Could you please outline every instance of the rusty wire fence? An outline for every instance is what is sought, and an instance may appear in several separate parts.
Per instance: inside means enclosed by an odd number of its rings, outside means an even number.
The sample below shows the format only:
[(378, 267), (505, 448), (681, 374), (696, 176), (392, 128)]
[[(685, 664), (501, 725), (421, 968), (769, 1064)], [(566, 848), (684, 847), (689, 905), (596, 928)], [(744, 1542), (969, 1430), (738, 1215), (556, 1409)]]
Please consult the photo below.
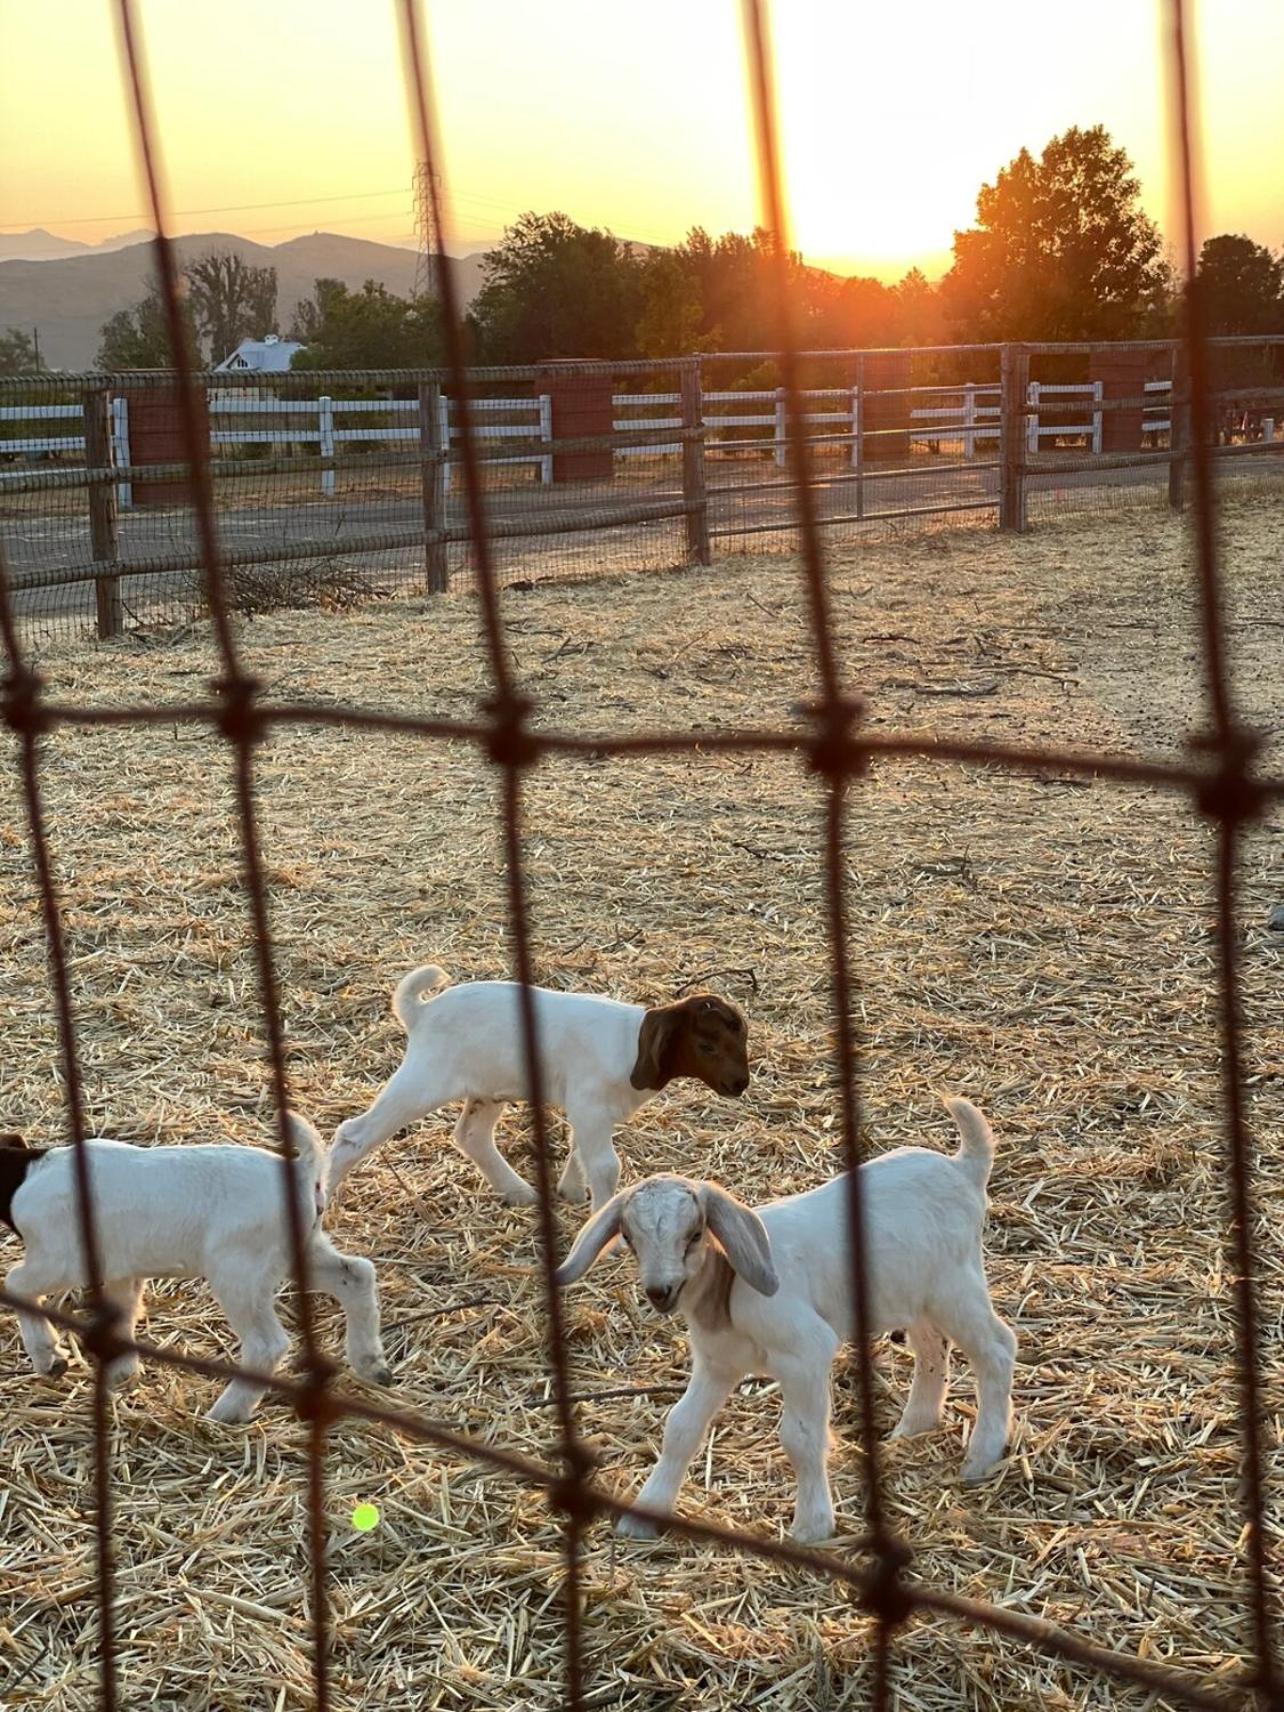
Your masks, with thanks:
[[(79, 1227), (92, 1299), (88, 1316), (70, 1316), (0, 1293), (8, 1307), (23, 1306), (78, 1334), (92, 1360), (101, 1704), (110, 1712), (125, 1702), (117, 1673), (106, 1364), (126, 1351), (223, 1380), (239, 1374), (291, 1400), (306, 1429), (315, 1706), (331, 1705), (324, 1516), (327, 1427), (346, 1416), (383, 1424), (415, 1441), (450, 1449), (543, 1490), (564, 1524), (566, 1705), (576, 1712), (588, 1703), (581, 1629), (580, 1560), (584, 1532), (595, 1518), (630, 1508), (600, 1489), (576, 1421), (557, 1286), (549, 1139), (541, 1098), (541, 1058), (529, 988), (533, 975), (522, 828), (524, 773), (543, 753), (614, 758), (702, 750), (794, 753), (810, 768), (825, 804), (824, 868), (835, 1050), (833, 1073), (853, 1235), (860, 1229), (862, 1132), (854, 973), (849, 963), (844, 848), (847, 801), (871, 761), (921, 756), (1021, 770), (1047, 768), (1186, 794), (1218, 830), (1212, 883), (1218, 948), (1228, 1197), (1227, 1245), (1236, 1303), (1247, 1671), (1230, 1689), (1212, 1688), (1164, 1664), (1112, 1651), (1039, 1619), (917, 1581), (908, 1543), (893, 1532), (884, 1498), (866, 1340), (858, 1338), (855, 1365), (866, 1470), (866, 1532), (854, 1553), (842, 1556), (738, 1534), (695, 1518), (661, 1517), (677, 1533), (808, 1570), (850, 1585), (873, 1622), (872, 1705), (886, 1708), (895, 1674), (895, 1630), (920, 1611), (950, 1617), (1193, 1708), (1225, 1707), (1227, 1690), (1281, 1712), (1284, 1684), (1277, 1658), (1266, 1509), (1253, 1225), (1254, 1157), (1244, 1113), (1235, 913), (1237, 854), (1243, 827), (1284, 795), (1284, 781), (1254, 774), (1255, 739), (1238, 718), (1227, 656), (1215, 535), (1208, 350), (1197, 293), (1188, 290), (1182, 396), (1190, 417), (1180, 467), (1189, 476), (1202, 617), (1207, 725), (1184, 766), (1119, 756), (879, 735), (864, 725), (862, 701), (846, 687), (835, 646), (787, 284), (787, 243), (769, 50), (760, 0), (745, 0), (745, 25), (766, 227), (777, 238), (780, 376), (790, 428), (788, 446), (817, 672), (816, 690), (795, 730), (684, 731), (616, 737), (530, 729), (534, 707), (516, 679), (501, 615), (484, 476), (450, 270), (442, 278), (451, 386), (458, 403), (462, 476), (492, 690), (473, 720), (418, 720), (346, 706), (272, 703), (245, 669), (234, 625), (198, 389), (175, 337), (185, 450), (207, 600), (223, 669), (208, 699), (154, 708), (72, 706), (48, 698), (20, 643), (10, 574), (0, 560), (0, 622), (8, 655), (2, 712), (16, 739), (60, 1038), (68, 1130), (76, 1153)], [(512, 961), (522, 987), (521, 1024), (533, 1109), (546, 1338), (561, 1451), (552, 1465), (449, 1429), (424, 1416), (376, 1407), (338, 1392), (315, 1336), (298, 1204), (290, 1191), (289, 1138), (279, 1118), (282, 1179), (305, 1354), (300, 1379), (254, 1372), (123, 1339), (101, 1270), (79, 1061), (58, 895), (41, 792), (41, 739), (55, 727), (181, 722), (204, 726), (223, 737), (233, 764), (244, 876), (276, 1112), (289, 1109), (279, 996), (255, 790), (255, 745), (286, 724), (360, 728), (414, 741), (463, 741), (477, 747), (499, 771)], [(117, 0), (121, 35), (171, 332), (180, 328), (177, 274), (166, 228), (154, 123), (131, 0)], [(1166, 0), (1175, 98), (1174, 151), (1184, 188), (1186, 277), (1194, 278), (1193, 168), (1184, 0)], [(419, 7), (401, 0), (405, 56), (417, 148), (424, 162), (438, 163)], [(866, 1326), (866, 1283), (860, 1244), (851, 1244), (857, 1327)], [(1010, 369), (1003, 379), (1016, 393), (1024, 378)]]

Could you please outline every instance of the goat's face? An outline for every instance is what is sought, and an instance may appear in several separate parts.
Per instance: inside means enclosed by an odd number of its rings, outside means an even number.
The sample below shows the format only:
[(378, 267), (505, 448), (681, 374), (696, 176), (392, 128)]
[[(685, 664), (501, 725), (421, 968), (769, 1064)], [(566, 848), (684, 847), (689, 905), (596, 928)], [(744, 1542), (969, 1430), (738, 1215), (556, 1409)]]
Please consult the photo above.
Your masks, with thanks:
[(698, 1276), (707, 1258), (706, 1220), (697, 1185), (677, 1177), (658, 1176), (645, 1180), (629, 1194), (620, 1214), (620, 1237), (637, 1259), (640, 1287), (654, 1308), (666, 1314), (676, 1310), (684, 1288)]
[(569, 1284), (582, 1276), (616, 1235), (635, 1252), (642, 1288), (651, 1304), (662, 1313), (672, 1312), (708, 1262), (714, 1245), (720, 1248), (735, 1273), (761, 1294), (772, 1296), (779, 1287), (767, 1231), (758, 1215), (716, 1184), (657, 1174), (618, 1194), (587, 1221), (557, 1275), (558, 1284)]
[(748, 1086), (747, 1025), (737, 1006), (714, 995), (698, 994), (673, 1004), (650, 1009), (645, 1013), (639, 1034), (638, 1055), (630, 1080), (637, 1089), (660, 1089), (679, 1076), (700, 1080), (714, 1092), (727, 1097), (739, 1097)]

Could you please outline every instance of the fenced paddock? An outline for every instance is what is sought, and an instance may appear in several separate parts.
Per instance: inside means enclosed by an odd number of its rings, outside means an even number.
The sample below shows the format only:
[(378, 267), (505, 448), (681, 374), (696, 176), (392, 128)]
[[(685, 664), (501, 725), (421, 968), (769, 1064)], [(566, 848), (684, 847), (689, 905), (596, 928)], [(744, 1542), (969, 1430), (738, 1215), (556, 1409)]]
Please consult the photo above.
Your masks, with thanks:
[[(1174, 343), (939, 347), (890, 352), (812, 352), (803, 359), (802, 435), (790, 430), (786, 397), (777, 360), (758, 353), (614, 364), (475, 370), (476, 435), (504, 580), (540, 581), (697, 562), (740, 549), (791, 550), (797, 543), (789, 449), (806, 441), (816, 517), (837, 543), (896, 528), (1052, 521), (1067, 512), (1181, 501), (1172, 421), (1183, 422), (1184, 393), (1173, 403)], [(473, 588), (475, 564), (461, 476), (462, 417), (443, 370), (202, 377), (203, 430), (225, 555), (247, 585), (264, 578), (306, 600), (341, 585), (346, 597), (408, 589)], [(34, 639), (182, 620), (203, 602), (197, 517), (183, 485), (182, 446), (173, 374), (0, 380), (0, 508), (24, 631)], [(1218, 341), (1215, 418), (1222, 475), (1284, 478), (1284, 337)]]
[[(963, 1090), (990, 1111), (1000, 1137), (988, 1247), (997, 1306), (1019, 1329), (1018, 1441), (1001, 1477), (965, 1494), (956, 1479), (971, 1378), (960, 1369), (941, 1434), (883, 1449), (891, 1522), (914, 1547), (913, 1575), (1221, 1686), (1234, 1706), (1244, 1647), (1230, 1276), (1224, 1259), (1207, 831), (1181, 797), (1069, 775), (936, 760), (877, 760), (853, 807), (848, 865), (871, 1145), (954, 1145), (937, 1090)], [(526, 844), (535, 949), (543, 980), (658, 1002), (695, 983), (726, 991), (749, 1009), (756, 1076), (743, 1103), (671, 1090), (620, 1134), (627, 1178), (649, 1168), (708, 1172), (755, 1200), (817, 1183), (835, 1168), (819, 816), (796, 755), (711, 752), (602, 761), (547, 755), (527, 781)], [(91, 1128), (143, 1142), (269, 1138), (274, 1100), (256, 1024), (226, 753), (198, 726), (168, 723), (55, 731), (43, 769)], [(834, 555), (835, 646), (870, 697), (869, 730), (1011, 745), (1048, 743), (1178, 761), (1199, 691), (1189, 553), (1180, 519), (1141, 512), (1122, 553), (1116, 519), (1084, 517), (1027, 537), (950, 533)], [(261, 747), (256, 768), (294, 1099), (326, 1128), (360, 1107), (400, 1050), (386, 996), (396, 974), (431, 955), (462, 979), (509, 972), (491, 770), (473, 744), (426, 745), (357, 729), (289, 727)], [(303, 1458), (291, 1411), (271, 1398), (248, 1430), (203, 1425), (216, 1383), (154, 1364), (110, 1408), (124, 1703), (251, 1712), (311, 1704)], [(369, 1708), (561, 1707), (562, 1527), (539, 1490), (366, 1422), (330, 1428), (326, 1506), (336, 1705)], [(341, 1245), (378, 1258), (395, 1392), (368, 1395), (545, 1460), (556, 1446), (532, 1220), (479, 1195), (442, 1116), (372, 1157), (330, 1219)], [(511, 647), (544, 718), (570, 730), (793, 728), (812, 658), (796, 561), (740, 555), (705, 571), (505, 594)], [(838, 1583), (682, 1539), (612, 1548), (606, 1519), (587, 1533), (582, 1574), (589, 1691), (595, 1706), (867, 1706), (872, 1621)], [(29, 1377), (9, 1314), (0, 1319), (0, 1440), (6, 1460), (0, 1694), (7, 1705), (90, 1712), (98, 1693), (84, 1362), (58, 1383)], [(245, 661), (272, 702), (355, 702), (431, 719), (470, 719), (484, 689), (471, 603), (417, 598), (347, 614), (273, 614), (247, 627)], [(626, 1261), (610, 1260), (566, 1301), (576, 1411), (608, 1490), (628, 1497), (654, 1453), (669, 1394), (597, 1395), (684, 1382), (681, 1331), (649, 1314)], [(1284, 1313), (1275, 1230), (1284, 1216), (1284, 940), (1263, 927), (1280, 887), (1278, 808), (1248, 840), (1239, 917), (1267, 1325)], [(1173, 1705), (930, 1612), (898, 1634), (895, 1670), (901, 1704), (922, 1709)], [(6, 970), (5, 1125), (58, 1142), (57, 1051), (15, 770), (6, 765), (0, 809), (0, 954)], [(1263, 764), (1278, 772), (1284, 504), (1255, 491), (1223, 514), (1231, 640), (1253, 724), (1276, 728)], [(762, 1538), (781, 1534), (791, 1501), (771, 1386), (755, 1384), (730, 1403), (683, 1507)], [(51, 701), (186, 703), (219, 667), (203, 626), (174, 641), (59, 646), (45, 662)], [(228, 1334), (202, 1288), (159, 1285), (144, 1333), (164, 1345), (226, 1359)], [(834, 1476), (845, 1553), (862, 1533), (860, 1431), (851, 1374), (839, 1371)], [(908, 1384), (906, 1352), (884, 1343), (874, 1361), (881, 1432)], [(1273, 1453), (1284, 1396), (1279, 1339), (1269, 1338), (1264, 1379)], [(359, 1499), (380, 1504), (381, 1529), (358, 1536), (347, 1520)]]
[[(65, 1392), (24, 1391), (5, 1430), (27, 1430), (5, 1515), (24, 1509), (26, 1551), (6, 1563), (25, 1613), (3, 1644), (30, 1642), (4, 1692), (116, 1708), (140, 1692), (194, 1706), (415, 1700), (454, 1700), (587, 1707), (703, 1698), (764, 1703), (1117, 1704), (1279, 1708), (1276, 1454), (1279, 1447), (1278, 1263), (1269, 1244), (1279, 1189), (1274, 1093), (1278, 1001), (1261, 910), (1284, 779), (1256, 768), (1269, 725), (1278, 566), (1265, 509), (1217, 518), (1213, 444), (1219, 398), (1194, 286), (1172, 396), (1171, 500), (1195, 497), (1189, 568), (1174, 528), (1128, 555), (1079, 535), (1054, 565), (1026, 525), (1026, 353), (1003, 352), (999, 519), (1007, 538), (937, 578), (909, 552), (825, 565), (800, 358), (790, 328), (788, 251), (762, 6), (745, 0), (746, 41), (780, 334), (803, 591), (722, 573), (631, 588), (640, 618), (593, 607), (609, 677), (593, 678), (591, 625), (555, 627), (552, 590), (500, 599), (450, 267), (440, 278), (485, 650), (446, 602), (425, 611), (430, 648), (409, 654), (404, 610), (325, 624), (317, 681), (302, 616), (239, 634), (227, 573), (253, 558), (221, 550), (200, 390), (189, 372), (148, 96), (129, 0), (117, 6), (194, 488), (210, 633), (148, 653), (145, 637), (104, 650), (111, 700), (60, 699), (30, 666), (0, 561), (5, 715), (33, 875), (11, 960), (26, 967), (12, 1093), (48, 1132), (58, 1074), (81, 1175), (76, 1215), (90, 1279), (88, 1312), (67, 1319), (90, 1363), (83, 1429)], [(612, 972), (618, 955), (629, 985), (747, 984), (761, 1013), (760, 1107), (668, 1110), (648, 1162), (704, 1163), (752, 1196), (755, 1170), (776, 1189), (863, 1157), (868, 1131), (922, 1136), (928, 1077), (942, 1071), (1009, 1117), (1018, 1200), (1001, 1205), (996, 1248), (1026, 1347), (1025, 1437), (1001, 1475), (965, 1503), (924, 1446), (887, 1447), (879, 1430), (886, 1376), (858, 1337), (844, 1401), (862, 1447), (841, 1541), (825, 1552), (779, 1545), (762, 1397), (745, 1399), (709, 1449), (704, 1485), (741, 1525), (672, 1514), (665, 1546), (605, 1553), (598, 1525), (623, 1507), (621, 1466), (638, 1447), (638, 1378), (670, 1360), (609, 1274), (569, 1303), (554, 1276), (561, 1243), (530, 981)], [(498, 956), (518, 978), (539, 1198), (532, 1223), (486, 1223), (434, 1158), (377, 1202), (362, 1231), (400, 1281), (408, 1384), (432, 1395), (396, 1411), (339, 1386), (322, 1355), (301, 1234), (292, 1218), (302, 1377), (248, 1374), (294, 1413), (246, 1434), (219, 1436), (170, 1411), (193, 1380), (230, 1371), (170, 1341), (140, 1348), (167, 1377), (128, 1435), (104, 1377), (123, 1340), (103, 1288), (83, 1140), (94, 1108), (139, 1136), (179, 1122), (169, 1091), (195, 1086), (180, 1121), (271, 1119), (287, 1154), (286, 1105), (346, 1096), (361, 1048), (377, 1045), (397, 931), (472, 974)], [(1169, 0), (1186, 275), (1196, 268), (1184, 7)], [(444, 245), (417, 6), (402, 11), (416, 156)], [(109, 545), (113, 489), (170, 475), (111, 466), (108, 411), (92, 410), (91, 539)], [(683, 372), (682, 509), (689, 558), (704, 564), (698, 427)], [(391, 1523), (365, 1546), (343, 1528), (349, 1501), (376, 1489)], [(1146, 411), (1132, 363), (1114, 382), (1101, 413)], [(69, 655), (57, 688), (95, 698), (108, 680)], [(449, 526), (424, 531), (425, 582), (441, 586)], [(443, 458), (417, 455), (425, 507), (439, 521)], [(99, 629), (120, 634), (112, 569), (96, 574)], [(35, 992), (38, 934), (47, 955), (58, 1051)], [(575, 1386), (626, 1371), (624, 1399)], [(249, 946), (230, 934), (237, 890), (249, 907)], [(866, 1286), (858, 1244), (850, 1275), (860, 1325)], [(851, 1230), (861, 1228), (861, 1176), (848, 1176)], [(262, 1018), (267, 1067), (250, 1054), (251, 1014)], [(405, 711), (456, 697), (462, 718)], [(712, 630), (684, 594), (715, 596)], [(480, 1271), (489, 1289), (444, 1297)], [(326, 964), (327, 929), (350, 937)]]

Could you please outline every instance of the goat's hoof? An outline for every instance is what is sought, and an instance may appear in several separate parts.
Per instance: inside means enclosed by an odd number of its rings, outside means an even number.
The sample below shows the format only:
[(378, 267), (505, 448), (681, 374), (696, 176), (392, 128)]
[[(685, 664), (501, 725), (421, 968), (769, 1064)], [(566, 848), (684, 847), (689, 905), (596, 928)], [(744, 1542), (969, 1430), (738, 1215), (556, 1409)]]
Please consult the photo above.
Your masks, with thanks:
[(965, 1463), (961, 1472), (961, 1483), (965, 1486), (975, 1487), (983, 1484), (999, 1473), (1003, 1466), (1003, 1457), (982, 1463), (975, 1464)]
[(393, 1383), (393, 1371), (386, 1361), (366, 1362), (357, 1369), (358, 1375), (368, 1383), (384, 1387), (390, 1387)]
[(889, 1439), (901, 1439), (918, 1436), (935, 1431), (942, 1424), (936, 1417), (919, 1419), (903, 1417), (889, 1434)]
[(582, 1184), (575, 1184), (559, 1183), (558, 1192), (562, 1199), (571, 1204), (581, 1205), (587, 1201), (589, 1197), (587, 1187)]
[(800, 1546), (810, 1546), (819, 1545), (833, 1538), (836, 1532), (834, 1520), (832, 1516), (796, 1524), (790, 1529), (790, 1538), (793, 1543)]
[(245, 1424), (251, 1419), (253, 1410), (242, 1405), (218, 1402), (207, 1412), (205, 1419), (216, 1424), (237, 1425)]
[(109, 1368), (107, 1374), (107, 1385), (113, 1390), (119, 1390), (128, 1386), (137, 1378), (140, 1371), (141, 1365), (136, 1359), (132, 1364), (115, 1368)]
[(529, 1207), (538, 1204), (538, 1194), (536, 1190), (528, 1185), (523, 1184), (505, 1191), (502, 1196), (503, 1203), (511, 1207), (516, 1208)]
[(60, 1378), (68, 1371), (69, 1361), (61, 1355), (55, 1357), (43, 1376), (55, 1380)]
[(649, 1519), (624, 1513), (617, 1522), (615, 1530), (618, 1537), (646, 1540), (658, 1538), (661, 1530), (659, 1524)]

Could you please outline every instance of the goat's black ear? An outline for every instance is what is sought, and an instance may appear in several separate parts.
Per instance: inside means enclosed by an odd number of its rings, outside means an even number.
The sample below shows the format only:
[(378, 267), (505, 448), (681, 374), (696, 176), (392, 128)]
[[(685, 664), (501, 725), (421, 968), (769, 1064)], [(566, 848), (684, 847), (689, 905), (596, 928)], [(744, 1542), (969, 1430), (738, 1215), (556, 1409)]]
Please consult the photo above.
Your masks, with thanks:
[(31, 1151), (24, 1137), (17, 1133), (10, 1132), (8, 1133), (0, 1133), (0, 1147), (6, 1147), (24, 1151)]

